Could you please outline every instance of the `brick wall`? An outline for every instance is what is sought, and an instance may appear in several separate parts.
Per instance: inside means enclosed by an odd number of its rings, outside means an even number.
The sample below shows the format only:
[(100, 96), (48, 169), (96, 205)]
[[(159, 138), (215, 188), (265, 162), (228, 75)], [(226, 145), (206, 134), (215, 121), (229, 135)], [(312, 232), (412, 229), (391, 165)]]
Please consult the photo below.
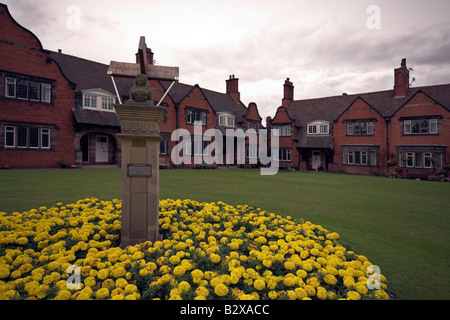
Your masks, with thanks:
[[(358, 97), (336, 121), (333, 126), (334, 152), (334, 164), (329, 169), (341, 172), (360, 174), (384, 174), (386, 166), (387, 149), (386, 142), (386, 123), (383, 117), (363, 100)], [(344, 163), (343, 150), (366, 152), (377, 152), (377, 157), (376, 164), (354, 164)], [(373, 135), (347, 135), (347, 123), (362, 123), (361, 122), (373, 122)]]
[[(55, 62), (50, 59), (46, 51), (42, 50), (39, 40), (29, 31), (14, 22), (7, 11), (5, 6), (1, 5), (0, 10), (0, 133), (0, 164), (7, 164), (13, 167), (56, 167), (58, 160), (65, 159), (70, 162), (74, 161), (74, 134), (72, 114), (71, 110), (74, 104), (74, 92), (68, 80), (63, 76)], [(14, 148), (6, 148), (5, 143), (5, 126), (43, 128), (51, 129), (50, 140), (50, 149)], [(5, 82), (6, 77), (51, 84), (51, 102), (47, 103), (6, 97)]]

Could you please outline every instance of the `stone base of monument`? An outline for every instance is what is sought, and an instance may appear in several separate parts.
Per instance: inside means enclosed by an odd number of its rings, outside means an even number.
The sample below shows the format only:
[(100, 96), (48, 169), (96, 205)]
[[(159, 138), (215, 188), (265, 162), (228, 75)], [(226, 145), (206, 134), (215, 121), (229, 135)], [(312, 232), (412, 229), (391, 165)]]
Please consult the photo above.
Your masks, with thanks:
[(114, 106), (121, 121), (121, 133), (117, 135), (121, 140), (122, 156), (122, 207), (121, 230), (121, 247), (148, 241), (154, 242), (162, 238), (159, 232), (159, 146), (162, 139), (160, 135), (160, 125), (164, 117), (164, 108), (155, 106), (150, 102), (130, 102)]

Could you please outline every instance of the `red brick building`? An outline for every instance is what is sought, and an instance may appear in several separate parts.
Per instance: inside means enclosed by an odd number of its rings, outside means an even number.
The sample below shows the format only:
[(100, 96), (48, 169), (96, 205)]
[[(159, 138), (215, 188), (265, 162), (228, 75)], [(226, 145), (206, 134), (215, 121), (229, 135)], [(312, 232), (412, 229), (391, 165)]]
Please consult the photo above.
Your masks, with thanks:
[(72, 120), (72, 112), (74, 97), (74, 84), (64, 76), (59, 66), (51, 56), (50, 52), (44, 49), (40, 41), (33, 33), (19, 25), (12, 17), (5, 5), (0, 4), (0, 148), (0, 164), (15, 167), (55, 167), (61, 159), (71, 160), (74, 156), (74, 132)]
[[(61, 159), (70, 164), (76, 163), (93, 165), (104, 164), (120, 165), (121, 153), (120, 140), (115, 137), (120, 131), (120, 122), (114, 110), (114, 103), (125, 102), (133, 83), (131, 79), (115, 78), (117, 93), (107, 72), (110, 66), (59, 52), (44, 50), (39, 40), (33, 33), (19, 25), (11, 16), (5, 4), (0, 7), (0, 164), (16, 167), (56, 167)], [(252, 103), (247, 107), (240, 101), (239, 80), (232, 75), (226, 80), (225, 93), (216, 92), (196, 85), (190, 85), (177, 82), (171, 89), (161, 105), (165, 107), (166, 112), (161, 128), (160, 156), (168, 164), (171, 160), (171, 151), (178, 142), (171, 139), (172, 132), (176, 129), (185, 129), (191, 139), (185, 150), (191, 159), (189, 166), (203, 166), (201, 159), (209, 142), (197, 139), (199, 135), (194, 129), (194, 122), (201, 122), (201, 134), (205, 133), (208, 129), (218, 129), (224, 134), (223, 145), (225, 147), (225, 134), (227, 129), (261, 128), (261, 121), (256, 104)], [(150, 80), (150, 85), (154, 92), (155, 105), (160, 100), (171, 84), (169, 81)], [(148, 63), (153, 64), (153, 52), (148, 47), (144, 53), (136, 52), (136, 61), (143, 60), (138, 54), (146, 54)], [(251, 147), (247, 147), (247, 158), (253, 155)], [(237, 163), (237, 159), (233, 158), (233, 163)], [(223, 159), (220, 163), (227, 162)]]
[(406, 59), (403, 59), (400, 67), (394, 70), (394, 89), (384, 91), (302, 100), (292, 100), (292, 93), (286, 90), (286, 85), (293, 86), (287, 79), (285, 86), (285, 96), (282, 101), (283, 107), (278, 108), (274, 119), (268, 119), (271, 127), (281, 118), (290, 120), (294, 127), (291, 132), (290, 139), (280, 140), (280, 148), (291, 148), (291, 158), (285, 162), (300, 169), (353, 173), (427, 178), (438, 174), (446, 164), (450, 162), (450, 151), (448, 147), (450, 140), (450, 84), (415, 87), (410, 87), (409, 70), (406, 65)]

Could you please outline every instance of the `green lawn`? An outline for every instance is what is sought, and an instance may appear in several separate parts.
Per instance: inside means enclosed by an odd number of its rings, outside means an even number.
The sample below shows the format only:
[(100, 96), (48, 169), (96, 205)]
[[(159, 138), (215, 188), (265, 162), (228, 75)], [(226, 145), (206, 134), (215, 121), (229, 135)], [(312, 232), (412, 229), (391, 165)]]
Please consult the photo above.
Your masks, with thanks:
[[(259, 207), (270, 212), (305, 219), (339, 233), (344, 241), (355, 251), (368, 257), (370, 261), (380, 267), (400, 299), (450, 299), (450, 253), (449, 237), (450, 183), (390, 179), (378, 177), (317, 173), (281, 172), (273, 176), (260, 176), (258, 170), (160, 170), (160, 198), (178, 198), (212, 202), (220, 200), (232, 205), (245, 204)], [(58, 202), (69, 203), (85, 197), (96, 197), (102, 200), (121, 198), (120, 169), (92, 170), (84, 169), (40, 170), (0, 170), (0, 211), (23, 211), (43, 205), (50, 206)]]

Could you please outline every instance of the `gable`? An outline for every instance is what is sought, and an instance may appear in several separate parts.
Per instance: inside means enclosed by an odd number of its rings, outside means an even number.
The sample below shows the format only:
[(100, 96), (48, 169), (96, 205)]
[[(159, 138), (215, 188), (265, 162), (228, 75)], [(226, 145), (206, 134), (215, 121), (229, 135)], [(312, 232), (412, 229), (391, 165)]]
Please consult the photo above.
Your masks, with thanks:
[(14, 20), (9, 11), (7, 6), (3, 4), (0, 4), (0, 28), (1, 40), (8, 43), (19, 44), (19, 45), (34, 49), (41, 50), (43, 49), (42, 45), (39, 39), (30, 31), (22, 26)]
[(335, 122), (338, 122), (339, 120), (352, 119), (365, 119), (370, 118), (377, 117), (381, 116), (378, 111), (363, 99), (359, 96), (336, 118)]
[(293, 120), (290, 116), (288, 112), (286, 107), (280, 106), (277, 110), (275, 117), (273, 118), (271, 122), (274, 123), (289, 123), (293, 122)]
[(413, 94), (411, 98), (406, 101), (394, 114), (394, 115), (398, 116), (407, 114), (411, 116), (429, 115), (433, 114), (434, 115), (439, 114), (446, 113), (450, 112), (446, 107), (421, 90), (419, 90)]

